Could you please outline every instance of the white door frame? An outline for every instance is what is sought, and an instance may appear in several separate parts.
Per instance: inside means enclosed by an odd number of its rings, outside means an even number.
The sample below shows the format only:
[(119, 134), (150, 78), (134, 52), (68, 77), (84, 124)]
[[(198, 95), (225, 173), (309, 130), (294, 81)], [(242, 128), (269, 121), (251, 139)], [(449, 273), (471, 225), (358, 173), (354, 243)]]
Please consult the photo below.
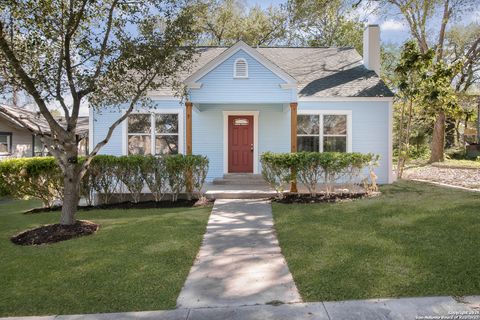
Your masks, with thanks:
[(253, 122), (254, 120), (253, 129), (253, 142), (254, 146), (253, 155), (253, 173), (258, 174), (259, 153), (258, 144), (258, 125), (259, 111), (223, 111), (223, 118), (224, 122), (223, 131), (223, 170), (224, 174), (228, 174), (228, 116), (239, 116), (246, 115), (253, 116)]

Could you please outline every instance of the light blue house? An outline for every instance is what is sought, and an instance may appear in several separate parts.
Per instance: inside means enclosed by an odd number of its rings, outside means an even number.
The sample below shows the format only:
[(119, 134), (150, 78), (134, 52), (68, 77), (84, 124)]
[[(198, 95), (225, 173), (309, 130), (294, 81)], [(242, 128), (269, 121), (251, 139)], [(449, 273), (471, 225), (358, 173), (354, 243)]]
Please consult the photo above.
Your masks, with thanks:
[[(102, 149), (102, 153), (115, 155), (138, 154), (190, 153), (207, 155), (210, 161), (208, 181), (232, 172), (261, 173), (260, 155), (264, 152), (316, 151), (369, 152), (381, 155), (380, 164), (376, 171), (379, 183), (391, 183), (394, 179), (392, 172), (392, 105), (393, 95), (379, 77), (380, 61), (379, 26), (367, 26), (364, 37), (364, 59), (353, 48), (304, 48), (270, 47), (253, 48), (242, 42), (229, 47), (202, 47), (198, 49), (198, 58), (190, 74), (182, 79), (187, 89), (188, 98), (186, 102), (175, 97), (172, 89), (166, 88), (149, 94), (157, 108), (146, 110), (136, 110), (123, 125), (117, 128), (108, 144)], [(105, 137), (109, 126), (121, 115), (120, 109), (90, 111), (90, 144), (95, 144)]]

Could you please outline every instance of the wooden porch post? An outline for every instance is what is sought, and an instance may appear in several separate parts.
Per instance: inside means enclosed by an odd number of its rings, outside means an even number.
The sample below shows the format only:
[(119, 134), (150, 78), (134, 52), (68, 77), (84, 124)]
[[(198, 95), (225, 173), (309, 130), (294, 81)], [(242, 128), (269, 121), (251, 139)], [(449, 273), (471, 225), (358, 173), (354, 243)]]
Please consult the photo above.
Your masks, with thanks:
[(185, 104), (186, 110), (186, 154), (191, 156), (192, 152), (192, 102), (187, 101)]
[[(298, 104), (296, 102), (292, 102), (291, 104), (290, 102), (291, 120), (291, 153), (296, 153), (297, 151), (297, 108)], [(296, 177), (296, 173), (293, 168), (292, 170), (292, 174), (293, 178), (291, 183), (290, 192), (298, 193), (297, 186)]]

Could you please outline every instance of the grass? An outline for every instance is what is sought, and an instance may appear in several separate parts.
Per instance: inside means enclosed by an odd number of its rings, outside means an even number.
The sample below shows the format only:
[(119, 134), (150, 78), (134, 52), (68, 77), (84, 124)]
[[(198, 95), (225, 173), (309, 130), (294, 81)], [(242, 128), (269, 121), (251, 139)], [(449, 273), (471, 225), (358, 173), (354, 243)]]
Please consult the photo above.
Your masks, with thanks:
[(198, 251), (211, 208), (198, 208), (107, 210), (84, 211), (77, 215), (79, 219), (91, 220), (101, 225), (99, 231), (94, 235), (70, 240), (50, 245), (23, 247), (12, 244), (8, 239), (18, 232), (44, 224), (56, 223), (59, 219), (59, 213), (26, 214), (20, 212), (39, 205), (36, 201), (16, 201), (4, 199), (0, 201), (0, 316), (13, 316), (86, 313), (168, 309), (175, 308), (177, 297)]
[(438, 162), (431, 164), (436, 167), (447, 168), (469, 169), (480, 169), (480, 161), (470, 160), (463, 160), (447, 159), (443, 162)]
[[(430, 165), (441, 168), (464, 169), (480, 169), (480, 161), (476, 160), (447, 159), (443, 162), (436, 162)], [(429, 165), (428, 163), (428, 159), (415, 159), (408, 162), (405, 169), (409, 168), (420, 167)]]
[(315, 301), (439, 295), (480, 295), (480, 194), (432, 186), (428, 184), (402, 181), (392, 185), (382, 187), (383, 194), (377, 198), (330, 204), (273, 204), (273, 213), (280, 244), (301, 295), (305, 301)]

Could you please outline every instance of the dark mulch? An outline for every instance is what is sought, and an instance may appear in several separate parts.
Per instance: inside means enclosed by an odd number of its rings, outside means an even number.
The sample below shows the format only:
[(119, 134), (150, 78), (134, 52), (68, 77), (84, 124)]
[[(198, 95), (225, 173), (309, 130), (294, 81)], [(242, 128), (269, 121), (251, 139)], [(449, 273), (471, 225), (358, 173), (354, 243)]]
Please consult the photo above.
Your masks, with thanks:
[(78, 220), (74, 225), (65, 225), (57, 224), (47, 225), (25, 231), (12, 237), (11, 240), (14, 244), (26, 246), (29, 245), (35, 245), (48, 244), (88, 235), (95, 233), (100, 226), (90, 221)]
[(313, 197), (309, 194), (285, 194), (283, 198), (277, 198), (272, 201), (280, 203), (288, 204), (295, 203), (305, 204), (310, 203), (327, 203), (345, 201), (363, 198), (373, 196), (364, 192), (359, 192), (357, 193), (343, 193), (319, 194), (315, 197)]
[[(204, 206), (209, 205), (214, 201), (207, 199), (201, 199), (199, 200), (195, 199), (189, 200), (183, 199), (179, 199), (175, 202), (169, 200), (165, 200), (157, 202), (155, 201), (145, 201), (134, 203), (129, 201), (117, 203), (94, 205), (96, 206), (78, 206), (78, 210), (83, 210), (85, 211), (101, 209), (141, 209), (164, 208), (191, 207), (198, 206)], [(62, 207), (60, 206), (56, 206), (49, 208), (35, 208), (24, 212), (25, 214), (44, 213), (44, 212), (61, 211)]]

